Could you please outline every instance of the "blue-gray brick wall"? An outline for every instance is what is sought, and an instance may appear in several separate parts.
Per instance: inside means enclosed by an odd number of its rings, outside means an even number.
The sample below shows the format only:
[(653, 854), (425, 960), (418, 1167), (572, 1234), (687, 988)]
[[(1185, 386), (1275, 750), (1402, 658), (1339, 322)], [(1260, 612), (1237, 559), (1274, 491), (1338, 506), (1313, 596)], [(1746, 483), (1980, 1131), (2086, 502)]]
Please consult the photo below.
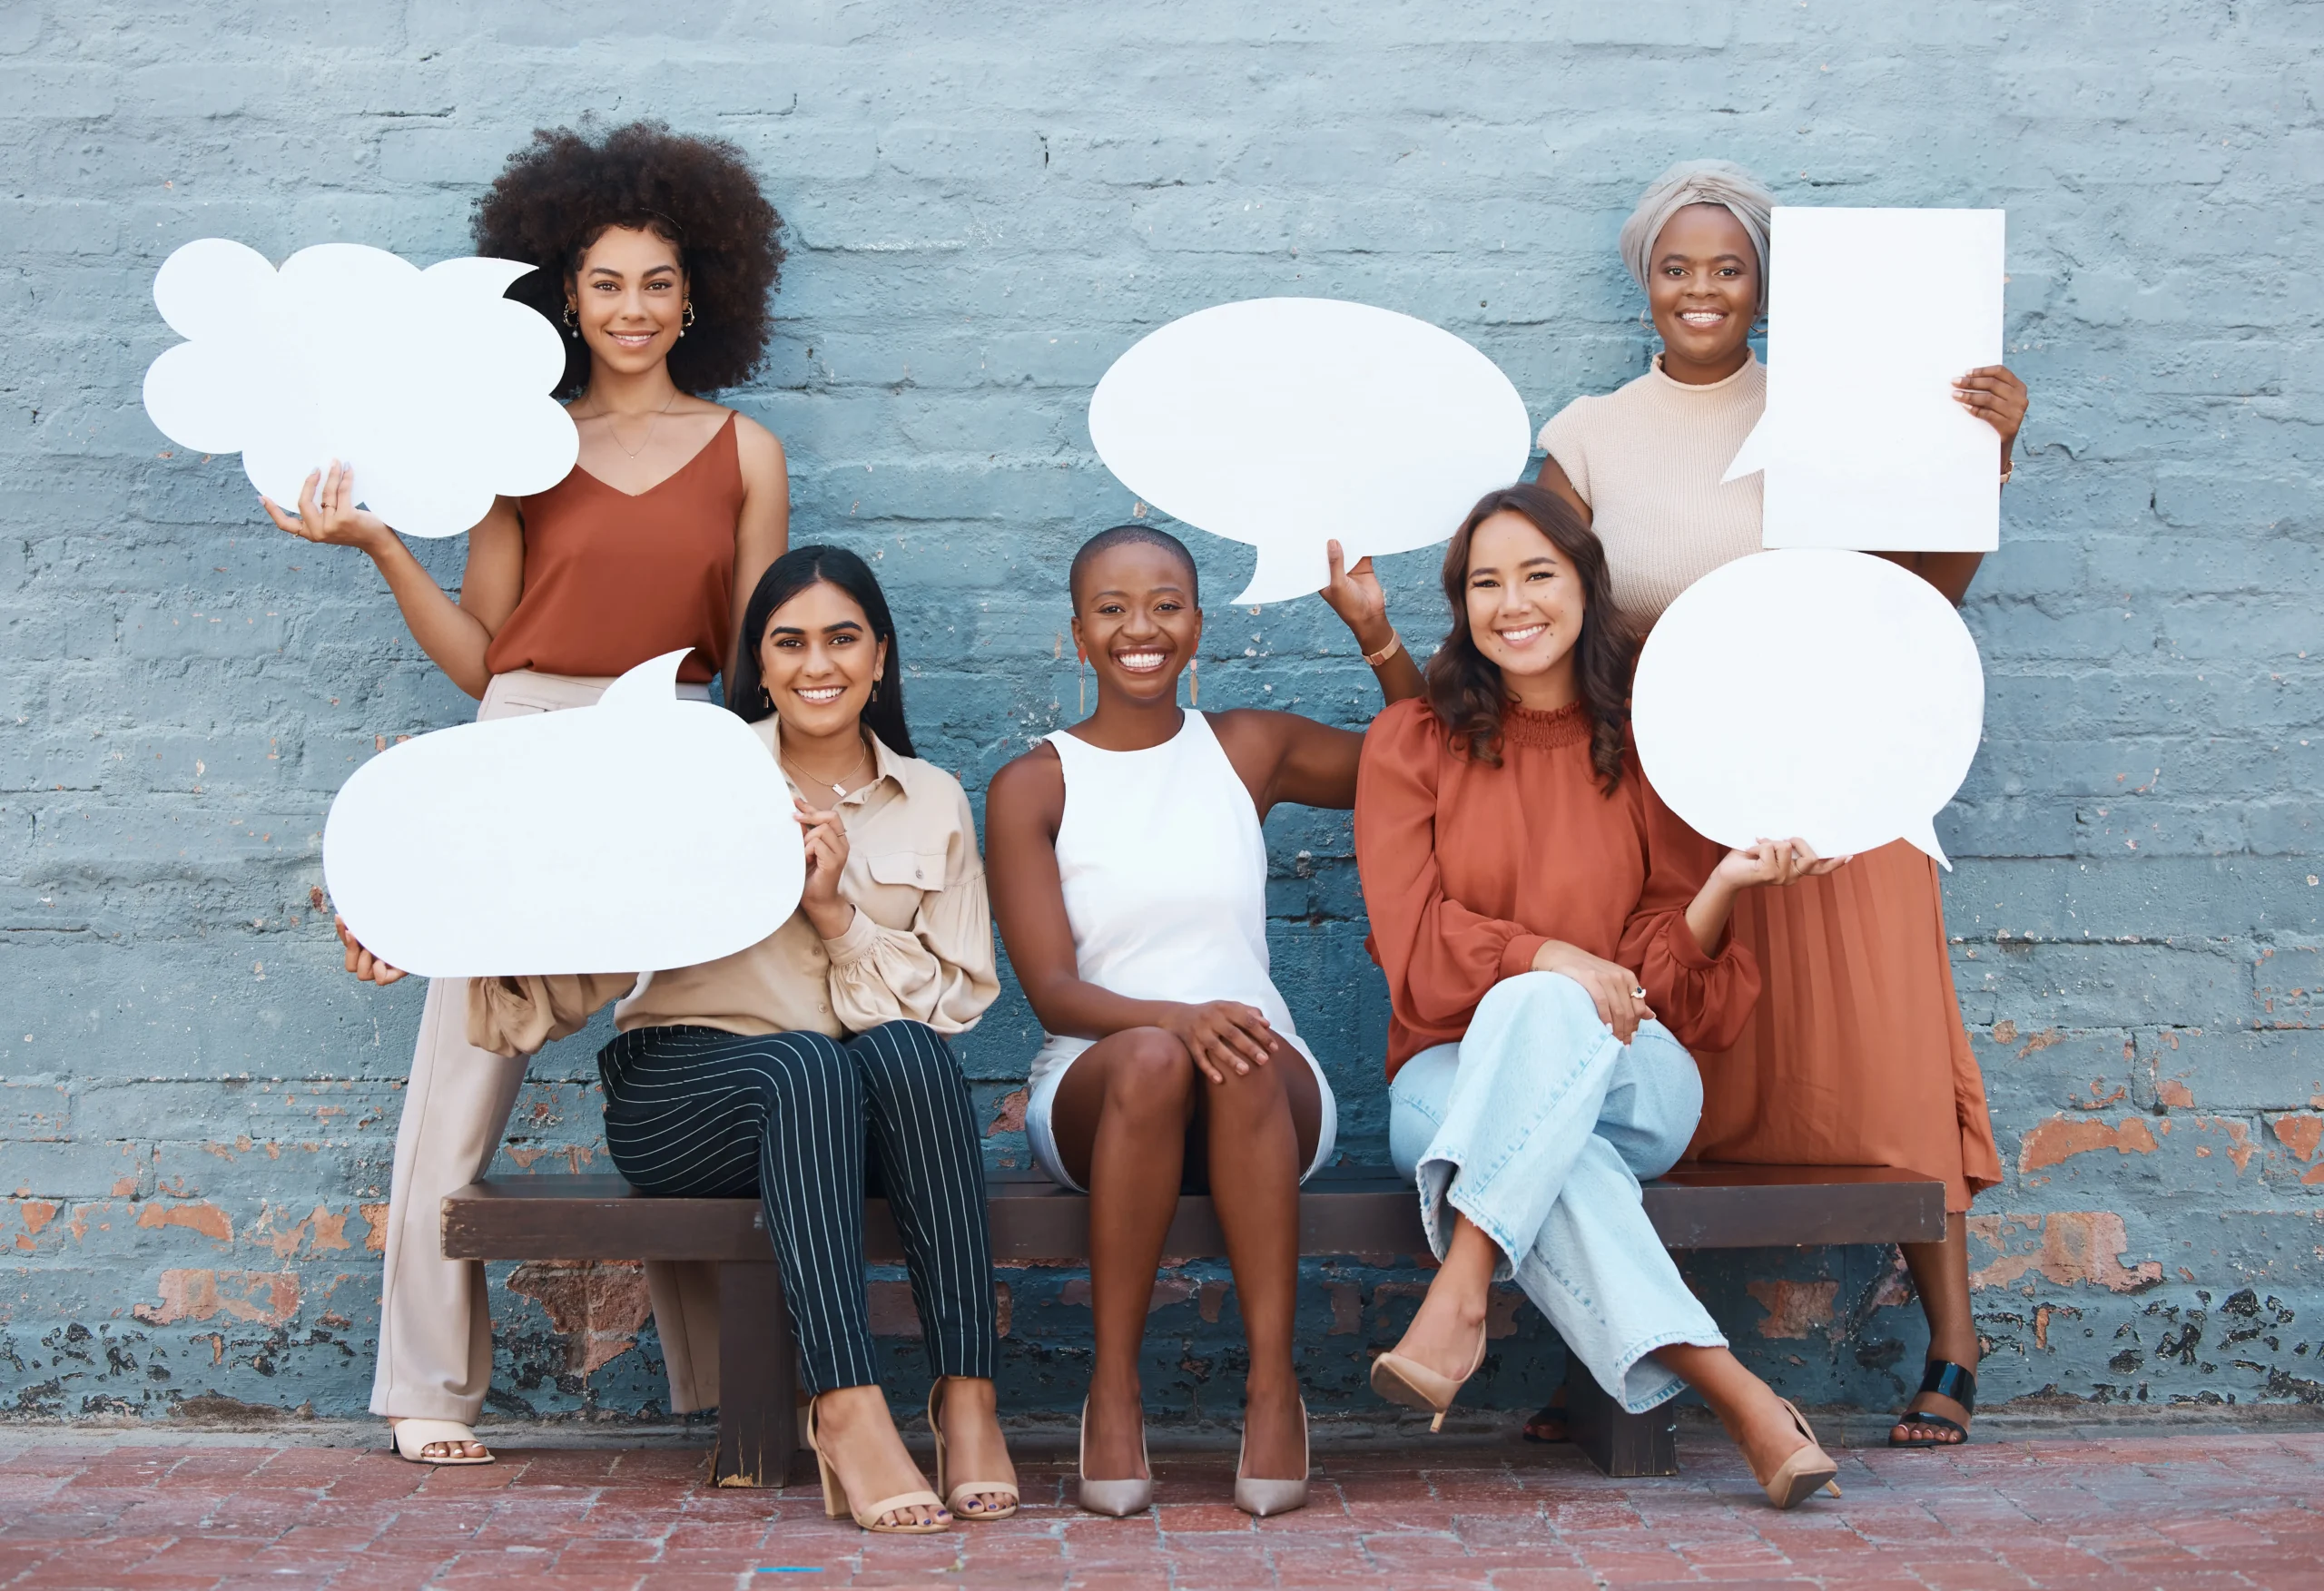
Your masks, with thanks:
[[(2009, 356), (2034, 394), (2004, 533), (1966, 606), (1989, 670), (1987, 745), (1940, 827), (1956, 973), (2010, 1175), (1978, 1203), (1975, 1253), (1987, 1397), (2140, 1402), (2324, 1399), (2324, 1052), (2316, 781), (2324, 752), (2319, 259), (2322, 7), (2275, 0), (1895, 5), (1714, 0), (1681, 6), (1454, 0), (1428, 5), (668, 0), (648, 7), (489, 0), (251, 0), (199, 7), (12, 0), (0, 24), (0, 1401), (27, 1418), (360, 1410), (374, 1331), (379, 1219), (420, 992), (346, 980), (317, 896), (319, 833), (331, 791), (381, 745), (465, 718), (469, 703), (423, 662), (365, 562), (272, 531), (232, 459), (190, 457), (154, 433), (137, 402), (143, 368), (172, 339), (150, 303), (152, 272), (176, 244), (214, 233), (269, 253), (346, 238), (428, 260), (463, 251), (478, 191), (536, 125), (652, 115), (741, 144), (786, 220), (780, 332), (762, 378), (731, 398), (789, 446), (798, 538), (836, 539), (875, 557), (904, 624), (917, 735), (971, 787), (1074, 709), (1061, 568), (1078, 538), (1131, 512), (1082, 427), (1091, 382), (1143, 330), (1211, 302), (1270, 292), (1338, 294), (1424, 316), (1468, 337), (1511, 372), (1538, 420), (1638, 372), (1649, 351), (1612, 240), (1637, 191), (1676, 156), (1739, 158), (1794, 202), (2007, 207)], [(1890, 1254), (1856, 1250), (1703, 1256), (1691, 1271), (1752, 1362), (1801, 1398), (1892, 1407), (1917, 1365), (1922, 1331)], [(1366, 958), (1344, 816), (1285, 812), (1270, 824), (1281, 982), (1342, 1091), (1344, 1152), (1379, 1157), (1384, 996)], [(498, 1414), (653, 1416), (660, 1363), (634, 1270), (537, 1266), (497, 1273)], [(1280, 704), (1360, 723), (1371, 683), (1318, 604), (1246, 613), (1212, 605), (1203, 702)], [(1361, 1410), (1365, 1353), (1394, 1337), (1425, 1275), (1319, 1264), (1303, 1291), (1303, 1362), (1319, 1407)], [(1240, 1349), (1224, 1268), (1195, 1264), (1164, 1279), (1147, 1360), (1158, 1412), (1231, 1411)], [(1011, 1272), (1007, 1395), (1015, 1408), (1070, 1408), (1087, 1360), (1087, 1289), (1069, 1272)], [(591, 1034), (537, 1062), (499, 1169), (599, 1167)], [(1011, 1116), (1033, 1026), (1014, 991), (963, 1046), (999, 1164), (1026, 1158)], [(1555, 1378), (1560, 1350), (1512, 1301), (1476, 1404), (1531, 1405)], [(1388, 567), (1407, 634), (1439, 624), (1423, 552)], [(1194, 537), (1213, 594), (1238, 589), (1248, 549)], [(458, 578), (458, 541), (422, 548), (440, 579)], [(886, 1275), (880, 1319), (901, 1333), (910, 1311)], [(1911, 316), (1918, 283), (1894, 260), (1895, 313)]]

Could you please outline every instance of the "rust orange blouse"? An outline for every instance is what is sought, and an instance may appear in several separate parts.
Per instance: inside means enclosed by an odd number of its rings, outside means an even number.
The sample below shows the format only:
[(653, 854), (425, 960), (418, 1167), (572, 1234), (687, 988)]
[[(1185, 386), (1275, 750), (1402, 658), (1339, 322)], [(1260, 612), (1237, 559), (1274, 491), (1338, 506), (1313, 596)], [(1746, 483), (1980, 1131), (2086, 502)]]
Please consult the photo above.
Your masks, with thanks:
[(615, 676), (656, 655), (690, 647), (678, 673), (682, 682), (706, 683), (720, 670), (731, 616), (736, 527), (745, 494), (732, 412), (708, 442), (680, 469), (641, 494), (629, 494), (607, 485), (577, 465), (550, 490), (521, 500), (525, 560), (521, 600), (487, 650), (487, 666), (495, 674), (522, 669), (583, 677)]
[(1759, 972), (1748, 950), (1729, 940), (1715, 958), (1701, 953), (1683, 913), (1723, 853), (1673, 816), (1646, 782), (1634, 753), (1626, 753), (1624, 776), (1610, 797), (1596, 782), (1590, 759), (1590, 724), (1580, 705), (1549, 713), (1511, 708), (1506, 716), (1499, 769), (1456, 751), (1423, 698), (1392, 704), (1370, 726), (1362, 756), (1354, 815), (1354, 844), (1372, 930), (1366, 947), (1387, 977), (1391, 1004), (1388, 1074), (1425, 1047), (1461, 1038), (1481, 998), (1500, 980), (1526, 972), (1543, 942), (1558, 938), (1636, 972), (1656, 1015), (1690, 1049), (1723, 1049), (1739, 1036), (1760, 990)]

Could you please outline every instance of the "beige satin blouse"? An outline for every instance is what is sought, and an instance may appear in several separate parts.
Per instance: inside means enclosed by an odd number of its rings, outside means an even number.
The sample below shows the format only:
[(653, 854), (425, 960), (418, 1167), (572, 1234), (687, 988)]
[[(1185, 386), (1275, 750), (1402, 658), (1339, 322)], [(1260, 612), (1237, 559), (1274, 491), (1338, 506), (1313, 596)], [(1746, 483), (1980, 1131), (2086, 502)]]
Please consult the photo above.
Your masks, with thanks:
[[(618, 1029), (694, 1025), (747, 1036), (812, 1029), (839, 1038), (897, 1019), (914, 1019), (947, 1035), (967, 1030), (998, 996), (998, 983), (988, 892), (968, 800), (958, 780), (922, 760), (901, 756), (875, 742), (875, 777), (836, 803), (850, 843), (839, 894), (856, 908), (852, 922), (839, 938), (824, 940), (801, 909), (764, 941), (715, 961), (659, 972), (468, 979), (468, 1038), (477, 1046), (505, 1056), (528, 1053), (580, 1029), (596, 1010), (614, 999)], [(778, 748), (778, 721), (772, 716), (752, 726), (774, 755)]]

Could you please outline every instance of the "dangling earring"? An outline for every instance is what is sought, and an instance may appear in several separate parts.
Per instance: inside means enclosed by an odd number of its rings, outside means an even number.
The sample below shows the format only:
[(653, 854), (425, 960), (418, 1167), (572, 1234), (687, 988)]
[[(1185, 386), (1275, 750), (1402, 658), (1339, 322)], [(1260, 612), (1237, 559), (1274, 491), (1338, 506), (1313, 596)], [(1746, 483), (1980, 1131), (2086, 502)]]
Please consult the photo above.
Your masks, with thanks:
[(681, 339), (695, 321), (695, 313), (690, 297), (684, 301), (681, 327), (678, 334)]
[(1077, 710), (1079, 716), (1087, 716), (1086, 690), (1087, 683), (1086, 666), (1086, 652), (1077, 647)]
[(1652, 329), (1649, 308), (1642, 307), (1639, 315), (1639, 320), (1641, 330), (1649, 333)]
[(880, 699), (880, 682), (875, 679), (872, 686), (867, 705), (876, 705)]
[(1198, 706), (1199, 692), (1198, 655), (1190, 658), (1189, 668), (1190, 692), (1189, 706)]
[(569, 300), (563, 309), (562, 319), (568, 336), (578, 341), (579, 337), (575, 305)]
[(759, 693), (762, 706), (769, 712), (774, 711), (774, 703), (770, 690), (763, 685), (760, 689)]

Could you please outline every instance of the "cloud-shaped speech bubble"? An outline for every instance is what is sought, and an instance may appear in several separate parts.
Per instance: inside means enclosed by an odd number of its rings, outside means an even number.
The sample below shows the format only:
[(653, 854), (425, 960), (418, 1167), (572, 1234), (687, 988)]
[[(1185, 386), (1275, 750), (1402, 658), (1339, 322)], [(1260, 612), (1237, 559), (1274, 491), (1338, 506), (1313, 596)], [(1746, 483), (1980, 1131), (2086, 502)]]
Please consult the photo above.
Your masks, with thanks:
[[(1969, 370), (2003, 361), (2005, 213), (1997, 210), (1777, 207), (1771, 214), (1767, 408), (1722, 478), (1764, 470), (1763, 545), (1768, 548), (1834, 547), (1862, 550), (1994, 551), (1999, 537), (1999, 435), (1952, 398), (1954, 381)], [(1900, 317), (1894, 268), (1910, 261), (1912, 313)]]
[(1184, 523), (1257, 547), (1256, 570), (1236, 604), (1275, 603), (1320, 590), (1329, 577), (1325, 542), (1339, 539), (1349, 560), (1422, 547), (1448, 537), (1481, 495), (1517, 480), (1531, 453), (1526, 407), (1503, 372), (1460, 337), (1408, 315), (1344, 300), (1285, 297), (1232, 302), (1193, 313), (1149, 333), (1116, 360), (1092, 393), (1088, 425), (1098, 456), (1128, 489)]
[(497, 493), (517, 496), (547, 490), (566, 476), (577, 459), (578, 436), (564, 408), (548, 396), (565, 368), (558, 332), (534, 309), (501, 295), (532, 266), (484, 257), (448, 259), (424, 270), (385, 250), (348, 243), (318, 244), (290, 256), (279, 272), (257, 251), (227, 239), (203, 239), (175, 250), (156, 275), (153, 296), (166, 323), (190, 340), (167, 349), (148, 368), (143, 401), (156, 427), (182, 447), (211, 454), (240, 452), (250, 481), (278, 504), (295, 505), (305, 477), (335, 457), (351, 464), (359, 498), (400, 533), (422, 537), (462, 534), (486, 516)]
[(1647, 775), (1670, 810), (1703, 835), (1728, 847), (1798, 835), (1824, 857), (1862, 852), (1901, 837), (1948, 868), (1931, 821), (1965, 781), (1980, 741), (1984, 684), (1975, 643), (1952, 604), (1926, 581), (1888, 561), (1850, 551), (1797, 549), (1761, 553), (1728, 563), (1688, 587), (1659, 619), (1640, 655), (1632, 692), (1636, 745)]
[(765, 742), (731, 712), (675, 697), (682, 650), (659, 656), (619, 677), (592, 707), (462, 725), (419, 736), (373, 759), (350, 778), (332, 805), (324, 835), (324, 873), (335, 907), (364, 945), (392, 965), (428, 977), (643, 972), (693, 965), (740, 951), (773, 933), (797, 907), (803, 881), (804, 854), (787, 788)]

